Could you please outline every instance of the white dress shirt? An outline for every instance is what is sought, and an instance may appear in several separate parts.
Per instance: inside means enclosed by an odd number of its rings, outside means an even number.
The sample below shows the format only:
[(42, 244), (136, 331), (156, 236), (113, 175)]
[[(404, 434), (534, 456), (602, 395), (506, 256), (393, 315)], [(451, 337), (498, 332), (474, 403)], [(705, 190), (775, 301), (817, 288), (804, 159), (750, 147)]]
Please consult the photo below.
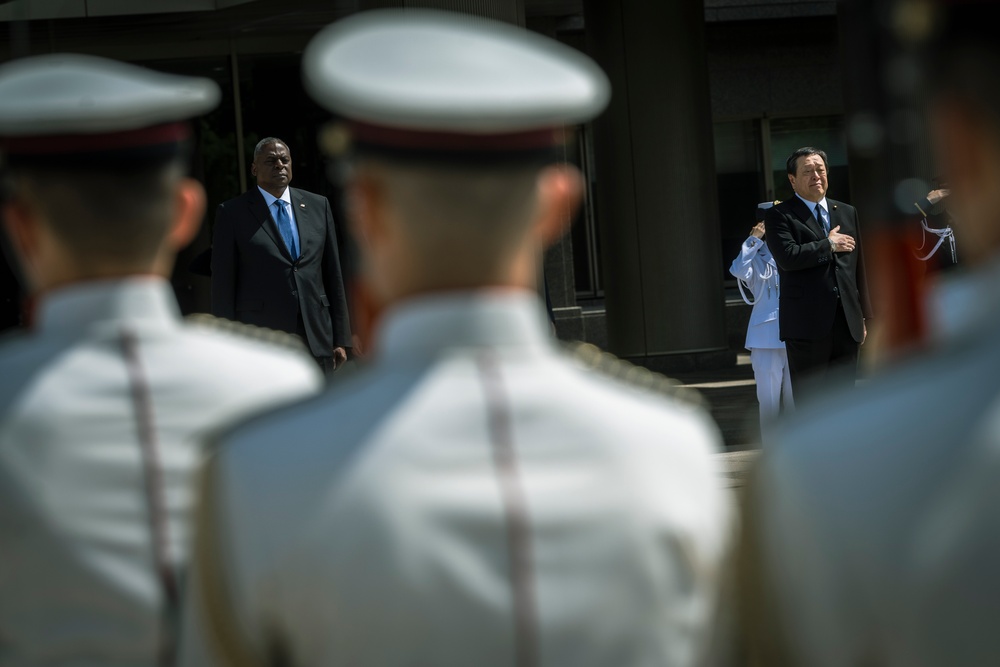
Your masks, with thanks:
[(805, 199), (795, 192), (795, 196), (799, 198), (809, 209), (811, 213), (815, 216), (815, 211), (817, 204), (821, 207), (821, 213), (820, 226), (828, 233), (832, 228), (830, 225), (831, 220), (830, 216), (828, 203), (825, 196), (818, 202), (813, 202)]
[(290, 188), (286, 187), (282, 193), (281, 197), (277, 198), (262, 188), (257, 187), (263, 196), (267, 205), (270, 214), (275, 221), (277, 221), (277, 208), (276, 203), (279, 199), (285, 203), (285, 209), (289, 216), (291, 223), (292, 234), (295, 240), (296, 245), (301, 249), (301, 242), (293, 204), (290, 195)]

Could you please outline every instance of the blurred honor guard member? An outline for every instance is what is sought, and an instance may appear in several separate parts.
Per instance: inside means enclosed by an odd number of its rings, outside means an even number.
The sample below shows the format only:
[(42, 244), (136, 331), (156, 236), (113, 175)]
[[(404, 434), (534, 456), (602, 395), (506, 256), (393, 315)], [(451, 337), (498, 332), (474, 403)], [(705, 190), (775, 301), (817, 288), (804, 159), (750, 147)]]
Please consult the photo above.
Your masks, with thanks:
[(828, 370), (835, 368), (843, 370), (846, 381), (853, 383), (856, 376), (859, 345), (864, 342), (867, 333), (865, 319), (871, 317), (867, 284), (865, 276), (858, 215), (854, 207), (825, 197), (828, 187), (826, 152), (809, 147), (796, 150), (787, 160), (787, 173), (795, 196), (768, 209), (765, 216), (767, 244), (777, 264), (781, 286), (779, 317), (780, 338), (785, 342), (793, 387), (800, 398), (802, 380), (822, 381)]
[(329, 373), (346, 358), (346, 348), (351, 346), (351, 333), (334, 224), (330, 204), (325, 197), (289, 186), (292, 179), (292, 159), (287, 143), (269, 136), (256, 145), (251, 170), (257, 185), (242, 195), (220, 205), (217, 211), (213, 235), (212, 266), (212, 312), (217, 316), (296, 334), (303, 339), (322, 368)]
[(749, 301), (744, 294), (744, 300), (753, 306), (748, 328), (745, 346), (750, 352), (757, 390), (762, 426), (777, 417), (782, 399), (786, 409), (792, 408), (792, 393), (787, 356), (784, 343), (780, 340), (778, 316), (779, 306), (779, 283), (777, 266), (764, 241), (765, 231), (763, 220), (764, 212), (775, 204), (766, 201), (758, 206), (758, 223), (753, 227), (738, 256), (731, 262), (730, 272), (739, 282), (742, 295), (744, 282), (753, 294), (753, 302)]
[(948, 206), (955, 216), (972, 307), (931, 351), (852, 392), (834, 396), (799, 413), (764, 456), (751, 506), (758, 517), (750, 534), (758, 544), (748, 581), (763, 584), (764, 598), (750, 601), (756, 618), (769, 609), (773, 623), (765, 636), (782, 639), (785, 661), (763, 654), (760, 665), (792, 664), (819, 667), (851, 665), (889, 665), (929, 667), (975, 667), (1000, 664), (1000, 455), (1000, 181), (1000, 49), (996, 40), (994, 4), (949, 2), (939, 25), (950, 25), (943, 48), (931, 52), (937, 84), (928, 115), (940, 165), (952, 188)]
[(520, 29), (437, 11), (363, 13), (330, 26), (309, 45), (304, 58), (306, 86), (321, 103), (351, 120), (356, 156), (352, 212), (374, 298), (381, 310), (371, 368), (322, 398), (253, 422), (225, 436), (207, 472), (186, 657), (193, 665), (203, 650), (217, 663), (379, 666), (694, 665), (703, 650), (729, 525), (727, 500), (712, 468), (719, 434), (700, 410), (611, 378), (604, 380), (555, 348), (534, 283), (539, 252), (561, 234), (583, 191), (579, 172), (554, 162), (563, 126), (586, 121), (601, 111), (609, 98), (608, 81), (592, 61), (570, 48)]
[(179, 587), (187, 556), (195, 471), (201, 454), (196, 436), (207, 429), (271, 404), (314, 392), (321, 384), (321, 375), (307, 355), (267, 342), (182, 321), (167, 277), (176, 254), (195, 234), (205, 209), (202, 186), (183, 175), (190, 127), (182, 121), (215, 107), (220, 93), (211, 81), (166, 75), (104, 59), (75, 55), (51, 55), (14, 61), (0, 67), (0, 145), (4, 161), (4, 221), (37, 302), (29, 332), (5, 337), (0, 349), (0, 663), (12, 665), (154, 665), (167, 663), (174, 650)]

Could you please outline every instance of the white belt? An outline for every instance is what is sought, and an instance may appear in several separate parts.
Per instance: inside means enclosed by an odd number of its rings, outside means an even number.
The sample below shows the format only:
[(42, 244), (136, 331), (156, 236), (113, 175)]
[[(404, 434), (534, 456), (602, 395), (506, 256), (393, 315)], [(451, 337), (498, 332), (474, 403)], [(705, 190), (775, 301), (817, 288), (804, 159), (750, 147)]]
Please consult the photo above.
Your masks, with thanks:
[[(746, 284), (743, 279), (738, 279), (737, 282), (742, 299), (747, 305), (752, 306), (756, 303), (756, 299), (752, 300), (748, 297), (745, 290), (749, 289), (749, 285)], [(761, 277), (767, 284), (768, 297), (770, 297), (772, 288), (770, 280), (775, 274), (773, 267), (767, 262), (765, 272)], [(777, 291), (778, 287), (776, 285), (775, 290)]]

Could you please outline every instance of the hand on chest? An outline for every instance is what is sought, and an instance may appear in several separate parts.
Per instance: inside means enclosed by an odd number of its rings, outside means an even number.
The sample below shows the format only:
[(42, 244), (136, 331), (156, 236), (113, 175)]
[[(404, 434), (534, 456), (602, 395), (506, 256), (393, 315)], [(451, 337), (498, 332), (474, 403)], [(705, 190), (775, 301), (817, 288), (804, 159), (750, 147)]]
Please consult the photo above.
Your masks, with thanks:
[(855, 232), (853, 221), (849, 216), (840, 213), (834, 204), (826, 214), (828, 221), (817, 220), (814, 214), (803, 217), (795, 215), (793, 228), (801, 236), (803, 241), (827, 238), (831, 230), (839, 228), (838, 233), (854, 236)]

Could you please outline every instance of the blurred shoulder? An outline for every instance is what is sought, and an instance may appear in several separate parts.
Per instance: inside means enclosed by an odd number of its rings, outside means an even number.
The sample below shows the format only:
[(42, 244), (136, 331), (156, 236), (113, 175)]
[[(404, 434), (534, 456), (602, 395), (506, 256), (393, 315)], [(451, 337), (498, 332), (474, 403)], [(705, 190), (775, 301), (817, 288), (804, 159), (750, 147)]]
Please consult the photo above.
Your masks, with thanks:
[(572, 374), (564, 393), (574, 406), (574, 420), (586, 425), (597, 443), (607, 439), (618, 451), (634, 454), (641, 450), (657, 459), (667, 457), (675, 461), (687, 460), (703, 468), (710, 456), (721, 449), (722, 441), (718, 428), (707, 411), (707, 403), (697, 391), (684, 387), (677, 381), (615, 357), (592, 346), (579, 344), (569, 347), (568, 360)]
[(299, 337), (285, 332), (235, 321), (205, 313), (197, 313), (186, 316), (184, 320), (188, 331), (246, 346), (255, 349), (279, 350), (305, 352), (307, 348)]
[[(330, 425), (335, 424), (337, 447), (354, 440), (363, 441), (375, 425), (385, 420), (398, 393), (389, 378), (395, 374), (376, 371), (369, 368), (360, 370), (350, 368), (340, 371), (318, 392), (303, 400), (260, 413), (217, 434), (217, 443), (224, 448), (227, 458), (244, 458), (267, 457), (275, 441), (280, 441), (285, 451), (309, 449), (315, 447), (329, 450), (333, 448)], [(294, 470), (302, 461), (292, 456), (275, 466), (284, 470)], [(310, 370), (318, 367), (310, 357)]]
[(16, 357), (16, 351), (22, 346), (31, 344), (32, 340), (26, 329), (20, 328), (13, 328), (0, 333), (0, 359), (12, 358)]
[(0, 334), (0, 379), (0, 413), (5, 412), (12, 402), (32, 381), (40, 373), (45, 373), (57, 360), (65, 358), (65, 350), (63, 345), (33, 336), (27, 330), (15, 329)]
[[(203, 358), (217, 355), (215, 359), (218, 364), (259, 376), (267, 372), (295, 373), (296, 377), (314, 378), (319, 372), (303, 342), (296, 336), (284, 332), (246, 324), (198, 312), (185, 318), (185, 334), (188, 338), (187, 344), (193, 356)], [(274, 382), (280, 384), (284, 377), (273, 377)]]
[[(814, 497), (819, 504), (829, 507), (851, 505), (858, 499), (885, 494), (899, 498), (917, 488), (928, 494), (960, 445), (969, 439), (990, 405), (1000, 397), (994, 378), (1000, 371), (1000, 351), (993, 343), (968, 341), (918, 357), (880, 374), (859, 387), (829, 392), (797, 407), (796, 412), (766, 441), (760, 467), (772, 489), (788, 494)], [(868, 508), (872, 513), (891, 506), (890, 502)]]
[(631, 395), (682, 407), (687, 410), (698, 410), (707, 407), (705, 400), (699, 393), (682, 385), (678, 381), (616, 357), (591, 344), (583, 343), (572, 343), (565, 346), (568, 357), (576, 367), (592, 374), (604, 382), (612, 390), (622, 391), (627, 395)]
[(718, 427), (707, 410), (705, 400), (694, 390), (683, 387), (676, 381), (593, 348), (577, 346), (570, 359), (573, 368), (566, 386), (558, 391), (562, 405), (552, 412), (563, 420), (563, 431), (571, 434), (577, 446), (574, 458), (598, 463), (605, 472), (609, 484), (623, 484), (632, 498), (640, 498), (637, 513), (651, 507), (675, 507), (695, 504), (702, 537), (725, 533), (730, 514), (728, 493), (720, 479), (718, 454), (723, 450), (723, 440)]

